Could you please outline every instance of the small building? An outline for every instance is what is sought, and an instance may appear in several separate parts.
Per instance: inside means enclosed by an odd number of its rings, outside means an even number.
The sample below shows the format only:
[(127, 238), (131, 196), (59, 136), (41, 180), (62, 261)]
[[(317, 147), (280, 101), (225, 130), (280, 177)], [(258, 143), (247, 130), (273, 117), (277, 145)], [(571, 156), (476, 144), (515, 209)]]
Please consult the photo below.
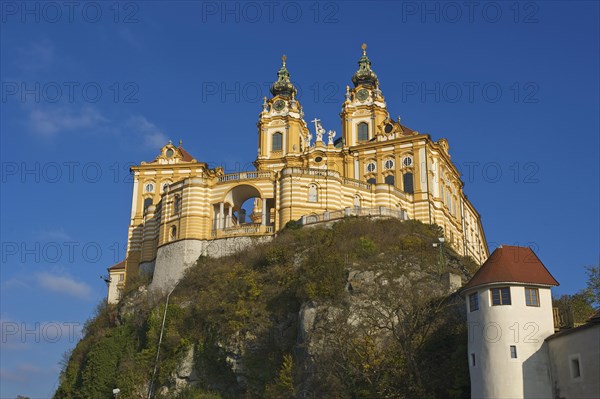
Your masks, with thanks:
[(554, 381), (554, 398), (600, 398), (600, 309), (590, 318), (586, 324), (573, 328), (560, 331), (546, 339), (549, 348), (551, 371)]
[(107, 269), (108, 273), (107, 286), (108, 284), (108, 292), (107, 301), (109, 304), (113, 304), (118, 303), (121, 297), (124, 288), (125, 278), (125, 261), (121, 261)]
[(600, 398), (600, 315), (596, 314), (586, 325), (555, 333), (551, 288), (559, 284), (530, 248), (514, 246), (500, 246), (491, 255), (473, 277), (460, 291), (466, 302), (468, 333), (468, 356), (471, 384), (471, 397), (484, 399), (491, 398)]

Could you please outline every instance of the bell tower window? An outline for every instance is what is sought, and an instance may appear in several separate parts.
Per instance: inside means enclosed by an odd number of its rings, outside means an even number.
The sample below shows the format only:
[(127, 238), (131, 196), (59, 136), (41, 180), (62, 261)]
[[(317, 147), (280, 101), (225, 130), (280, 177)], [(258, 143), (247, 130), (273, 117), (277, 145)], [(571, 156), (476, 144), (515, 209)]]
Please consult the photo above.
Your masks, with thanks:
[(358, 124), (358, 130), (357, 128), (358, 134), (358, 142), (361, 142), (368, 141), (369, 137), (368, 127), (367, 123), (363, 122), (362, 122)]
[(272, 139), (272, 151), (282, 151), (283, 143), (283, 137), (282, 133), (278, 132), (277, 132), (273, 134)]

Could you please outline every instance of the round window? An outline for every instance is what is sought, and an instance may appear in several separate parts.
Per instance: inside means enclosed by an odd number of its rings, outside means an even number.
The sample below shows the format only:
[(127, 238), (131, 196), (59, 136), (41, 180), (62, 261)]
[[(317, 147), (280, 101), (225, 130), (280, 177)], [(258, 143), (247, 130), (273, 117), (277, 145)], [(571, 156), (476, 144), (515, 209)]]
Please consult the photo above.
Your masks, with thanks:
[(166, 192), (169, 186), (169, 183), (164, 183), (162, 186), (162, 191), (165, 192)]
[(385, 133), (389, 134), (390, 133), (391, 133), (393, 129), (393, 125), (389, 123), (385, 125), (384, 129)]
[(412, 158), (410, 157), (405, 157), (403, 160), (403, 165), (407, 167), (411, 166), (413, 162)]
[(393, 169), (394, 167), (394, 161), (390, 159), (385, 161), (385, 165), (384, 165), (386, 169)]
[(146, 184), (145, 188), (146, 192), (153, 192), (154, 188), (154, 185), (151, 183), (147, 183), (149, 184)]
[(167, 158), (171, 158), (174, 154), (174, 150), (172, 149), (168, 149), (165, 153), (165, 154)]
[(376, 169), (376, 164), (374, 162), (370, 162), (367, 166), (367, 171), (370, 172), (374, 172)]
[(322, 161), (322, 157), (318, 156), (320, 157), (316, 157), (315, 160), (315, 162), (318, 163)]

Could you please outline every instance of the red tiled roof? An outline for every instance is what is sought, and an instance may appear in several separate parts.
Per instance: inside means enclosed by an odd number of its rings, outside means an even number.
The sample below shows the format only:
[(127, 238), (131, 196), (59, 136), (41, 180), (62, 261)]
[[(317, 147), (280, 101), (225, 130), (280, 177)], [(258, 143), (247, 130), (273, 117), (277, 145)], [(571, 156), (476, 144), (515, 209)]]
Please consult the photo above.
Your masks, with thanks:
[(114, 270), (125, 269), (125, 260), (122, 261), (108, 268), (107, 270)]
[(404, 125), (400, 124), (402, 130), (404, 135), (411, 135), (415, 133), (413, 130)]
[(180, 146), (179, 145), (178, 149), (182, 157), (182, 160), (186, 162), (189, 162), (193, 160), (195, 158), (192, 156), (185, 150)]
[(496, 249), (475, 274), (471, 280), (461, 289), (463, 290), (485, 284), (504, 282), (525, 283), (553, 286), (560, 285), (549, 272), (532, 250), (528, 247), (508, 246), (503, 246)]

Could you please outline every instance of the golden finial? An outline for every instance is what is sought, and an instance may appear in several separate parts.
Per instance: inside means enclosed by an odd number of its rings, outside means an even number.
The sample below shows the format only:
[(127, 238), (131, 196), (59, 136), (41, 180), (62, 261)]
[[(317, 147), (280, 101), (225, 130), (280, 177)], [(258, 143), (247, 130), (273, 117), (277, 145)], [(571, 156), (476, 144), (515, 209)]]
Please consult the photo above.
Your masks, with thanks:
[(365, 43), (363, 43), (361, 47), (363, 51), (363, 55), (366, 55), (367, 44)]
[(181, 138), (179, 141), (179, 147), (182, 147), (183, 142)]
[(281, 58), (282, 60), (283, 66), (287, 65), (286, 64), (287, 57), (284, 53), (284, 56), (283, 54)]

